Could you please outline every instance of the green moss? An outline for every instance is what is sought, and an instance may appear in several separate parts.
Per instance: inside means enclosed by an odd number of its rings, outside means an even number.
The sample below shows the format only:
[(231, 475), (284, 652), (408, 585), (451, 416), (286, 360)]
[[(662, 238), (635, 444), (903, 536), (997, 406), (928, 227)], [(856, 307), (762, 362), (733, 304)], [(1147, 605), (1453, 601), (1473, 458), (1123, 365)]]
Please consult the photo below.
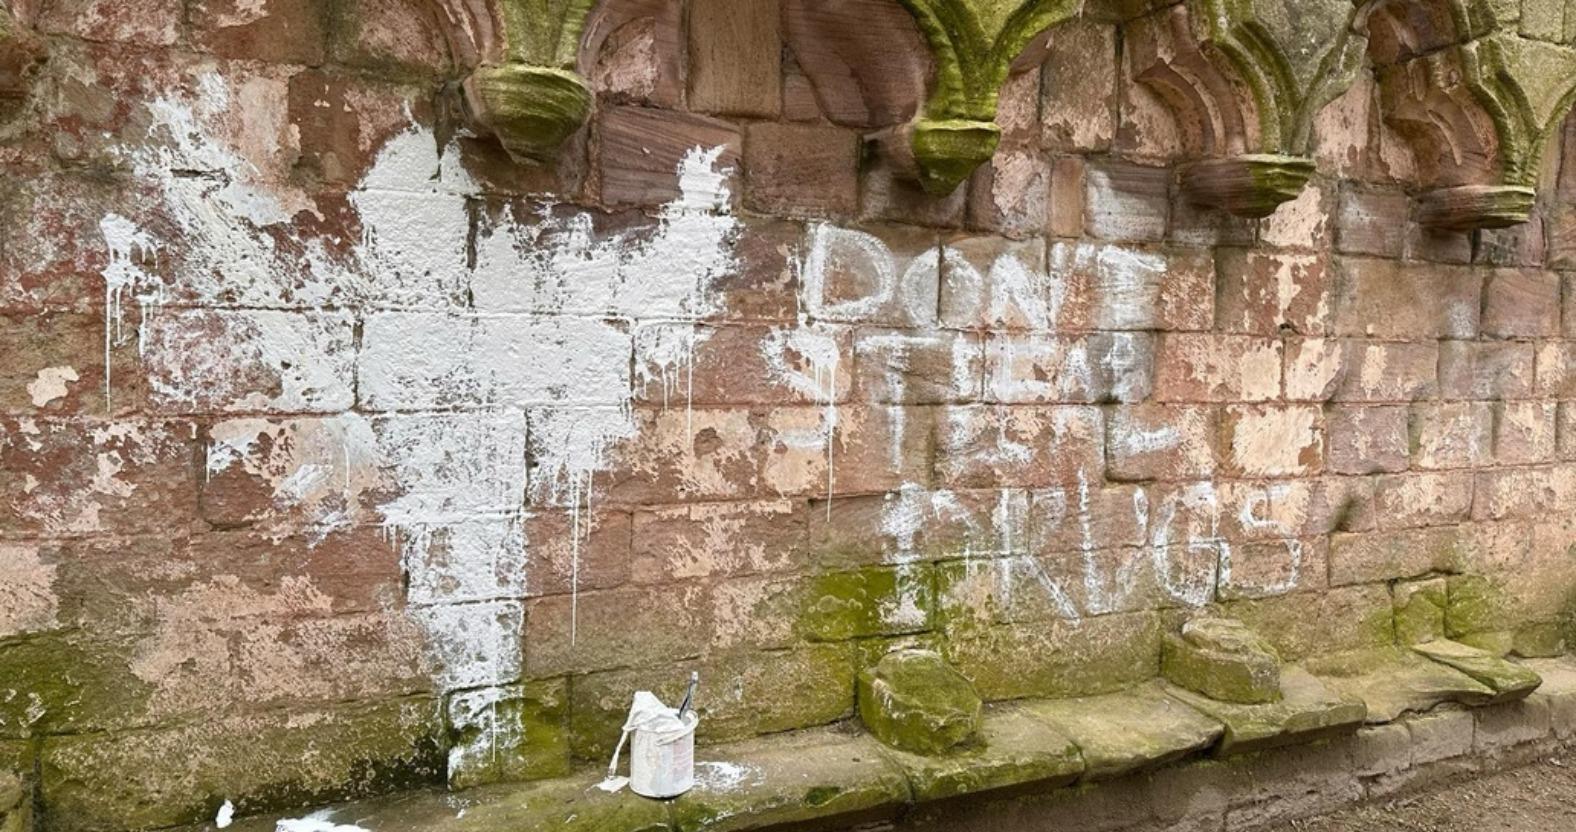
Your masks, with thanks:
[(564, 141), (581, 127), (589, 115), (593, 97), (583, 79), (571, 71), (512, 63), (506, 65), (480, 67), (466, 82), (465, 89), (474, 114), (481, 123), (495, 134), (511, 156), (521, 160), (550, 161), (555, 158)]
[(1180, 635), (1168, 634), (1163, 644), (1162, 673), (1172, 683), (1220, 701), (1248, 704), (1261, 704), (1280, 701), (1280, 661), (1269, 644), (1238, 622), (1227, 619), (1200, 618), (1185, 624)]
[(931, 629), (930, 612), (935, 607), (933, 569), (929, 563), (895, 567), (873, 567), (850, 571), (826, 573), (813, 577), (808, 585), (797, 630), (808, 640), (824, 642), (871, 636), (915, 633)]
[(923, 650), (902, 650), (887, 655), (874, 667), (863, 671), (859, 677), (857, 701), (860, 716), (867, 729), (886, 745), (919, 754), (939, 754), (965, 742), (979, 730), (983, 702), (972, 685), (937, 653)]
[(119, 727), (135, 722), (145, 709), (153, 688), (133, 674), (128, 663), (134, 651), (130, 643), (114, 641), (97, 641), (82, 632), (58, 632), (0, 645), (0, 738), (14, 738)]
[(448, 727), (451, 750), (449, 773), (450, 787), (463, 788), (490, 783), (535, 780), (563, 776), (570, 771), (568, 727), (569, 706), (567, 680), (556, 679), (509, 686), (500, 689), (451, 695), (448, 704)]
[(1421, 643), (1444, 637), (1445, 633), (1445, 609), (1447, 605), (1447, 586), (1444, 579), (1399, 583), (1392, 589), (1395, 602), (1395, 618), (1394, 623), (1397, 641), (1404, 645)]
[(990, 122), (955, 120), (938, 121), (922, 120), (915, 125), (913, 140), (913, 153), (920, 172), (920, 183), (927, 192), (939, 196), (950, 194), (980, 166), (992, 157), (1000, 141), (1000, 127)]
[(1474, 575), (1463, 575), (1449, 577), (1445, 624), (1448, 637), (1459, 639), (1483, 633), (1514, 630), (1514, 625), (1510, 618), (1510, 601), (1501, 585), (1486, 577)]

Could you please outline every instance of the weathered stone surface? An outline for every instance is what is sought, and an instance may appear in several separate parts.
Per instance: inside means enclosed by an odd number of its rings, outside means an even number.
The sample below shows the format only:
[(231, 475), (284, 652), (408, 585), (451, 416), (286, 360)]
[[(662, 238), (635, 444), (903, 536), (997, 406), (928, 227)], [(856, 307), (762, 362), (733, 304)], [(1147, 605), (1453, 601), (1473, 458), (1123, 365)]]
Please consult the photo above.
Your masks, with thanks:
[(1079, 749), (1085, 764), (1084, 780), (1113, 778), (1131, 772), (1161, 765), (1210, 747), (1222, 735), (1222, 725), (1164, 693), (1160, 686), (1152, 684), (1137, 687), (1125, 692), (1103, 696), (1027, 703), (1024, 708), (1069, 737)]
[(1184, 624), (1180, 636), (1168, 633), (1162, 655), (1162, 673), (1173, 684), (1219, 701), (1243, 704), (1264, 704), (1279, 701), (1281, 697), (1280, 660), (1270, 645), (1238, 621), (1216, 618), (1196, 618)]
[(1329, 655), (1310, 660), (1306, 666), (1330, 691), (1339, 697), (1363, 702), (1367, 708), (1367, 722), (1372, 723), (1389, 722), (1410, 711), (1426, 711), (1443, 702), (1480, 705), (1493, 701), (1499, 694), (1465, 674), (1402, 649), (1385, 648)]
[(1506, 660), (1486, 651), (1444, 639), (1438, 639), (1424, 643), (1412, 645), (1412, 649), (1419, 654), (1458, 670), (1494, 690), (1497, 694), (1495, 702), (1523, 699), (1539, 687), (1542, 680), (1534, 671)]
[(1286, 744), (1309, 742), (1354, 731), (1364, 722), (1367, 713), (1366, 706), (1360, 701), (1336, 696), (1318, 679), (1301, 667), (1294, 665), (1281, 669), (1278, 701), (1257, 704), (1229, 702), (1172, 686), (1168, 692), (1195, 709), (1223, 724), (1224, 732), (1216, 753), (1223, 755), (1246, 753)]
[(1034, 716), (1032, 712), (1017, 704), (992, 705), (985, 710), (977, 738), (942, 755), (930, 756), (888, 750), (883, 752), (907, 774), (916, 800), (923, 801), (1009, 790), (1031, 790), (1038, 792), (1070, 784), (1082, 773), (1084, 765), (1078, 747), (1065, 735)]
[(968, 680), (951, 667), (939, 653), (920, 650), (899, 650), (886, 655), (873, 667), (865, 670), (859, 675), (857, 699), (861, 721), (876, 738), (897, 749), (923, 755), (942, 754), (974, 738), (981, 726), (981, 700)]

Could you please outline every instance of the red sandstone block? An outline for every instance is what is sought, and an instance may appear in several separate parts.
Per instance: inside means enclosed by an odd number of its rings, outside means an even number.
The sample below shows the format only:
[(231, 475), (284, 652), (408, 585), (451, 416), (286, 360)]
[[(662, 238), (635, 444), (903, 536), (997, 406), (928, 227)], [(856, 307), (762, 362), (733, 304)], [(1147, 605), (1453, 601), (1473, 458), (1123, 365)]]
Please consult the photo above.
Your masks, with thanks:
[(686, 43), (683, 21), (684, 5), (663, 0), (635, 0), (612, 4), (598, 4), (588, 17), (582, 41), (581, 66), (593, 90), (620, 103), (635, 103), (667, 109), (681, 109), (685, 86)]
[(1218, 430), (1217, 415), (1213, 408), (1185, 405), (1139, 404), (1115, 406), (1107, 412), (1106, 451), (1109, 478), (1119, 480), (1162, 480), (1210, 477), (1215, 472), (1215, 447)]
[(1499, 520), (1520, 518), (1541, 519), (1569, 511), (1576, 503), (1576, 470), (1567, 464), (1507, 468), (1477, 472), (1475, 476), (1472, 516), (1474, 520)]
[(752, 416), (765, 457), (761, 481), (767, 493), (783, 496), (825, 497), (833, 495), (887, 492), (908, 483), (927, 483), (930, 478), (933, 408), (909, 406), (850, 405), (831, 407), (780, 407)]
[(1036, 58), (1032, 44), (1014, 62), (1000, 90), (995, 122), (1000, 129), (1004, 145), (1023, 149), (1040, 148), (1040, 104), (1043, 55)]
[(1378, 152), (1371, 128), (1372, 111), (1376, 101), (1374, 80), (1365, 73), (1332, 102), (1315, 114), (1312, 135), (1315, 144), (1314, 153), (1320, 170), (1348, 178), (1359, 178), (1371, 168), (1373, 156)]
[(732, 115), (775, 118), (781, 110), (781, 62), (782, 46), (778, 0), (696, 0), (689, 8), (689, 105), (694, 111)]
[(1560, 325), (1560, 277), (1552, 272), (1501, 269), (1491, 273), (1485, 284), (1483, 306), (1483, 333), (1488, 336), (1505, 338), (1550, 337), (1558, 334)]
[(1403, 402), (1432, 397), (1437, 393), (1438, 342), (1427, 341), (1418, 343), (1372, 342), (1351, 340), (1344, 343), (1344, 375), (1335, 397), (1336, 401), (1371, 402)]
[(1510, 465), (1543, 462), (1553, 460), (1556, 449), (1556, 424), (1557, 406), (1555, 402), (1521, 401), (1519, 402), (1494, 402), (1493, 437), (1493, 458), (1495, 463)]
[(1038, 556), (1144, 545), (1148, 512), (1146, 503), (1137, 486), (1127, 485), (1102, 486), (1097, 482), (1082, 481), (1060, 487), (1032, 490), (1030, 498), (1030, 552)]
[(1469, 264), (1472, 259), (1472, 232), (1447, 231), (1414, 224), (1408, 234), (1404, 258), (1409, 261), (1428, 261), (1441, 264)]
[(1236, 475), (1256, 477), (1308, 476), (1320, 473), (1324, 464), (1324, 418), (1320, 408), (1312, 405), (1270, 405), (1266, 406), (1231, 406), (1224, 409), (1221, 419), (1222, 437), (1221, 458), (1225, 470)]
[(796, 625), (804, 606), (809, 580), (801, 577), (768, 574), (728, 578), (717, 581), (711, 588), (712, 614), (715, 626), (710, 648), (717, 651), (751, 650), (778, 650), (799, 646), (801, 635)]
[(1140, 166), (1122, 162), (1103, 162), (1090, 165), (1086, 173), (1086, 233), (1096, 238), (1123, 241), (1159, 241), (1165, 238), (1169, 214), (1171, 174), (1169, 169)]
[(1419, 577), (1437, 571), (1451, 572), (1456, 570), (1455, 550), (1458, 532), (1455, 528), (1439, 527), (1334, 535), (1331, 540), (1329, 557), (1330, 585), (1337, 586)]
[(151, 405), (161, 413), (213, 412), (336, 412), (349, 409), (354, 402), (355, 370), (355, 322), (345, 312), (295, 312), (276, 310), (243, 310), (163, 309), (152, 312), (142, 326), (139, 345), (149, 380)]
[(1044, 242), (1039, 240), (1014, 241), (995, 236), (972, 236), (948, 240), (941, 254), (940, 296), (940, 322), (948, 328), (1047, 331), (1060, 329), (1065, 322), (1060, 316), (1061, 306), (1051, 304), (1052, 283), (1046, 272)]
[[(131, 208), (133, 196), (112, 185), (86, 177), (43, 173), (26, 177), (0, 197), (0, 248), (0, 308), (24, 312), (48, 309), (89, 313), (103, 318), (105, 307), (103, 272), (108, 266), (110, 256), (98, 223), (111, 212), (139, 220), (142, 215)], [(131, 251), (137, 265), (156, 273), (157, 251)], [(127, 322), (136, 323), (135, 310), (127, 310)]]
[(0, 419), (0, 469), (7, 473), (0, 481), (0, 531), (13, 535), (55, 536), (159, 530), (174, 534), (196, 522), (195, 425), (182, 421), (130, 421), (109, 423), (21, 417)]
[(924, 332), (900, 330), (862, 330), (857, 333), (854, 346), (857, 397), (862, 401), (889, 404), (935, 404), (977, 401), (982, 398), (986, 348), (977, 334), (946, 331)]
[(803, 226), (796, 222), (769, 220), (742, 220), (734, 253), (737, 267), (716, 279), (714, 288), (721, 300), (722, 311), (717, 317), (733, 320), (795, 321), (801, 301), (799, 257), (805, 234)]
[(826, 325), (807, 330), (751, 324), (701, 326), (689, 324), (646, 324), (634, 330), (635, 394), (637, 401), (674, 408), (735, 404), (776, 404), (845, 402), (849, 397), (854, 373), (851, 329)]
[(1339, 474), (1366, 474), (1405, 471), (1409, 462), (1408, 409), (1404, 406), (1367, 406), (1341, 405), (1328, 410), (1329, 464), (1331, 472)]
[(335, 18), (335, 27), (329, 42), (330, 53), (337, 62), (350, 66), (374, 70), (393, 68), (409, 72), (446, 72), (452, 59), (438, 8), (415, 0), (392, 2), (385, 0), (340, 0)]
[(1412, 405), (1410, 426), (1413, 452), (1412, 464), (1417, 468), (1430, 469), (1469, 467), (1482, 464), (1489, 459), (1492, 447), (1492, 409), (1488, 403), (1464, 402), (1420, 403)]
[(122, 338), (113, 338), (107, 355), (102, 316), (71, 313), (34, 313), (0, 314), (0, 378), (0, 412), (19, 415), (32, 414), (75, 415), (125, 413), (139, 409), (146, 402), (146, 384), (136, 352), (135, 333), (138, 315), (134, 308), (125, 310), (127, 328)]
[(1085, 226), (1086, 166), (1083, 158), (1078, 156), (1067, 156), (1055, 159), (1051, 167), (1048, 215), (1048, 230), (1052, 237), (1080, 237)]
[(771, 214), (848, 217), (858, 212), (858, 164), (859, 138), (853, 131), (833, 126), (760, 123), (749, 126), (745, 139), (745, 204), (752, 209)]
[(1323, 477), (1288, 480), (1234, 480), (1220, 483), (1213, 498), (1204, 503), (1209, 509), (1215, 535), (1232, 542), (1271, 542), (1290, 537), (1312, 537), (1336, 532), (1373, 529), (1373, 492), (1371, 479), (1351, 477)]
[(986, 399), (1008, 404), (1070, 402), (1093, 403), (1112, 401), (1128, 403), (1143, 401), (1151, 392), (1154, 369), (1154, 338), (1146, 333), (1117, 332), (1075, 337), (1028, 335), (991, 335), (986, 344)]
[(1229, 562), (1221, 569), (1217, 594), (1222, 601), (1269, 598), (1296, 592), (1321, 592), (1327, 588), (1329, 541), (1323, 537), (1288, 538), (1274, 541), (1232, 544)]
[[(716, 170), (731, 171), (724, 183), (730, 183), (736, 178), (741, 156), (742, 138), (738, 127), (717, 120), (685, 114), (631, 107), (614, 107), (603, 111), (598, 118), (599, 154), (597, 160), (603, 202), (610, 205), (656, 205), (674, 200), (680, 195), (679, 170), (686, 157), (695, 152), (705, 153), (723, 147), (715, 165)], [(732, 185), (726, 184), (730, 193), (736, 192)]]
[(1061, 618), (1074, 618), (1161, 609), (1176, 603), (1158, 584), (1155, 549), (1148, 547), (1129, 546), (1083, 550), (1063, 550), (993, 564), (1007, 591), (996, 601), (1002, 607), (998, 619), (1006, 623), (1038, 622)]
[(1164, 328), (1161, 317), (1168, 284), (1174, 279), (1184, 286), (1190, 282), (1185, 268), (1172, 275), (1168, 258), (1161, 253), (1122, 246), (1084, 243), (1072, 244), (1057, 241), (1049, 246), (1047, 257), (1051, 308), (1059, 310), (1057, 330), (1146, 330)]
[(1441, 341), (1439, 371), (1440, 397), (1448, 399), (1506, 399), (1523, 398), (1533, 394), (1534, 382), (1534, 346), (1529, 342), (1508, 342)]
[(1473, 474), (1467, 470), (1429, 473), (1410, 473), (1378, 478), (1375, 489), (1375, 514), (1380, 528), (1391, 529), (1454, 524), (1469, 520), (1472, 504)]
[(296, 131), (301, 155), (297, 163), (326, 182), (344, 184), (357, 183), (373, 165), (376, 152), (390, 136), (408, 127), (408, 93), (337, 74), (308, 70), (293, 75), (289, 82), (289, 121)]
[(1345, 254), (1363, 254), (1384, 257), (1399, 257), (1403, 251), (1410, 218), (1410, 204), (1407, 195), (1400, 191), (1368, 191), (1348, 186), (1342, 189), (1336, 216), (1336, 249)]
[(1154, 395), (1157, 402), (1265, 401), (1279, 397), (1281, 389), (1282, 349), (1280, 341), (1242, 336), (1181, 333), (1168, 333), (1160, 336), (1157, 346)]
[(912, 175), (897, 168), (884, 153), (876, 152), (871, 162), (862, 169), (861, 218), (873, 221), (884, 221), (910, 225), (952, 228), (961, 226), (966, 215), (968, 187), (959, 187), (946, 196), (936, 196), (926, 192)]
[(806, 560), (807, 510), (804, 502), (783, 499), (730, 503), (703, 503), (642, 509), (634, 515), (631, 573), (636, 583), (663, 583), (694, 578), (724, 577), (783, 572), (800, 569)]
[(1266, 245), (1293, 249), (1326, 252), (1331, 248), (1333, 232), (1332, 212), (1334, 204), (1334, 186), (1317, 179), (1308, 184), (1294, 199), (1281, 205), (1272, 215), (1259, 222), (1259, 240)]
[(1170, 251), (1166, 256), (1166, 274), (1161, 283), (1157, 317), (1158, 328), (1163, 330), (1194, 331), (1210, 330), (1214, 325), (1215, 313), (1216, 278), (1213, 253), (1208, 250), (1190, 250)]
[(1118, 69), (1117, 64), (1116, 27), (1092, 22), (1076, 21), (1054, 29), (1050, 41), (1049, 56), (1042, 71), (1044, 79), (1041, 106), (1042, 145), (1048, 149), (1079, 152), (1106, 150), (1114, 140)]
[(525, 635), (525, 671), (527, 678), (541, 678), (621, 667), (655, 667), (699, 655), (714, 635), (709, 588), (693, 583), (671, 585), (666, 592), (651, 592), (648, 587), (596, 591), (534, 599), (527, 604)]
[(1483, 280), (1479, 270), (1433, 265), (1400, 263), (1395, 261), (1347, 257), (1339, 259), (1340, 291), (1336, 300), (1335, 332), (1340, 335), (1403, 339), (1438, 338), (1474, 338), (1478, 333)]
[(1291, 401), (1328, 401), (1335, 395), (1344, 379), (1346, 348), (1340, 340), (1327, 338), (1286, 338), (1285, 343), (1284, 378), (1285, 398)]
[(1217, 255), (1216, 324), (1218, 331), (1239, 334), (1272, 335), (1279, 333), (1293, 333), (1301, 335), (1323, 335), (1329, 330), (1333, 282), (1327, 260), (1315, 255), (1275, 254), (1237, 249), (1219, 249)]
[(919, 485), (907, 485), (889, 493), (835, 498), (832, 502), (812, 501), (808, 514), (810, 545), (816, 565), (821, 568), (843, 568), (876, 564), (939, 560), (963, 557), (984, 559), (1026, 554), (1029, 539), (1028, 492), (1014, 489), (932, 490)]
[(1529, 221), (1507, 228), (1481, 230), (1474, 262), (1487, 265), (1518, 267), (1536, 267), (1544, 265), (1547, 246), (1545, 239), (1543, 209), (1535, 208)]
[(592, 478), (577, 481), (572, 470), (534, 470), (530, 483), (530, 503), (568, 507), (587, 498), (605, 504), (648, 504), (703, 500), (743, 499), (757, 496), (761, 487), (761, 469), (768, 452), (749, 411), (741, 408), (674, 407), (646, 406), (633, 409), (633, 429), (625, 433), (621, 417), (600, 409), (541, 411), (531, 412), (532, 457), (539, 460), (561, 459), (567, 431), (595, 429), (604, 422), (625, 439), (609, 444), (603, 452), (603, 465)]
[(529, 512), (523, 518), (525, 547), (524, 588), (528, 596), (554, 595), (579, 591), (616, 588), (630, 582), (632, 514), (615, 508), (597, 505), (593, 498), (590, 508), (583, 506), (579, 510), (543, 508)]
[(1256, 239), (1257, 221), (1234, 216), (1224, 211), (1195, 203), (1188, 194), (1177, 189), (1173, 191), (1167, 240), (1176, 244), (1193, 247), (1238, 246), (1253, 246)]
[(900, 6), (879, 0), (783, 0), (783, 33), (793, 57), (807, 79), (821, 110), (832, 123), (859, 128), (885, 127), (907, 122), (926, 97), (926, 80), (934, 75), (931, 56), (914, 18)]
[(179, 39), (182, 27), (183, 3), (179, 0), (64, 0), (46, 5), (35, 24), (41, 32), (72, 35), (86, 40), (125, 43), (148, 47), (172, 46)]
[(1576, 344), (1565, 341), (1540, 342), (1536, 347), (1535, 360), (1535, 381), (1532, 394), (1541, 397), (1566, 399), (1576, 396)]
[(978, 169), (966, 186), (968, 190), (967, 214), (969, 227), (1019, 237), (1041, 233), (1046, 227), (1051, 184), (1051, 166), (1041, 150), (1031, 145), (1005, 145), (998, 150), (992, 159)]
[(189, 13), (194, 39), (200, 47), (225, 58), (256, 60), (265, 62), (317, 65), (323, 62), (325, 53), (326, 8), (310, 0), (263, 0), (259, 3), (240, 0), (195, 0)]
[(981, 405), (945, 407), (938, 415), (936, 472), (940, 483), (950, 488), (1008, 487), (1042, 487), (1076, 482), (1080, 474), (1093, 483), (1103, 476), (1103, 426), (1099, 409), (1085, 406), (1035, 406)]
[(799, 276), (802, 283), (803, 312), (814, 320), (900, 327), (927, 327), (935, 324), (941, 255), (934, 232), (923, 229), (894, 226), (837, 227), (830, 224), (812, 224), (800, 250)]
[(1576, 458), (1576, 403), (1562, 401), (1558, 404), (1557, 421), (1557, 452), (1560, 459), (1565, 460)]

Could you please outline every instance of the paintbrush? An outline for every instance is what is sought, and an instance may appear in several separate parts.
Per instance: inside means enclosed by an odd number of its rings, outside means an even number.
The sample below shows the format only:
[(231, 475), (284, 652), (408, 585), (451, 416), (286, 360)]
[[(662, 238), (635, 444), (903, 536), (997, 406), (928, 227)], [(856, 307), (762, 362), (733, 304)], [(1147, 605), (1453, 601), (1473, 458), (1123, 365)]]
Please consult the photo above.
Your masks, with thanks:
[(682, 722), (685, 715), (691, 707), (694, 695), (698, 686), (699, 676), (698, 671), (692, 671), (686, 693), (677, 712), (678, 719)]

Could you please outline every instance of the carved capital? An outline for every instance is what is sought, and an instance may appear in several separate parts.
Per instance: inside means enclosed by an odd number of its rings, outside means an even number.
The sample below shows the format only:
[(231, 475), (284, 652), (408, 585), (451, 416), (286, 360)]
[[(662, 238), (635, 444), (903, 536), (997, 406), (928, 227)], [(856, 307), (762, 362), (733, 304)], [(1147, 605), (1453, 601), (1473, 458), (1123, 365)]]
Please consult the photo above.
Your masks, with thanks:
[(928, 192), (940, 195), (950, 193), (994, 153), (1001, 133), (995, 126), (999, 91), (1015, 58), (1036, 35), (1077, 15), (1082, 0), (902, 0), (925, 36), (936, 63), (935, 85), (922, 115), (909, 132), (919, 181)]
[(1311, 174), (1311, 127), (1318, 110), (1353, 83), (1367, 43), (1354, 26), (1358, 9), (1346, 0), (1188, 0), (1130, 22), (1126, 27), (1134, 79), (1158, 93), (1176, 115), (1189, 151), (1206, 159), (1191, 166), (1182, 183), (1192, 200), (1247, 217), (1264, 217), (1279, 204), (1295, 197)]
[(469, 109), (476, 127), (497, 137), (505, 149), (517, 160), (543, 161), (553, 159), (564, 141), (587, 121), (593, 100), (587, 83), (574, 71), (580, 40), (596, 0), (439, 0), (451, 28), (450, 39), (459, 55), (472, 57), (477, 65), (463, 84)]
[(42, 40), (17, 21), (4, 7), (0, 5), (0, 121), (9, 120), (24, 108), (31, 88), (31, 79), (47, 55)]

